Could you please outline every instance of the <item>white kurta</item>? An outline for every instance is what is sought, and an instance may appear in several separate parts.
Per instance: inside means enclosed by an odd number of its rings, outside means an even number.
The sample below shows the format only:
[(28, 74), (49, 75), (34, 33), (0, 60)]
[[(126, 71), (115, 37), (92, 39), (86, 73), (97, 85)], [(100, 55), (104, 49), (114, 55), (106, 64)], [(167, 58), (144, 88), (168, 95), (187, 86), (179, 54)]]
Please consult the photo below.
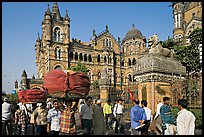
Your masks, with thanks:
[(195, 134), (194, 130), (195, 132), (195, 119), (196, 119), (193, 113), (185, 109), (182, 110), (178, 112), (177, 121), (177, 134), (180, 135), (193, 135)]

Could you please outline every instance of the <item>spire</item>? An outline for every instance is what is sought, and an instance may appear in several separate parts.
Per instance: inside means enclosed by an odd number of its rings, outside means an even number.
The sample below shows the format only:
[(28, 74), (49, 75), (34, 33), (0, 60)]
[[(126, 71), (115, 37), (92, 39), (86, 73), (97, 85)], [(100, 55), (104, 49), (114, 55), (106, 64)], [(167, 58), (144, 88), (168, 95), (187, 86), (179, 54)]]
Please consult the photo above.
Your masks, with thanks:
[(36, 41), (39, 42), (40, 41), (40, 37), (38, 32), (38, 37)]
[(27, 79), (27, 75), (25, 69), (22, 74), (22, 77), (26, 77)]
[(60, 13), (57, 2), (54, 2), (52, 8), (52, 12), (54, 20), (61, 20), (61, 16)]
[(33, 73), (32, 79), (35, 79), (35, 77)]
[(93, 36), (96, 37), (96, 32), (94, 28), (93, 31)]
[(16, 79), (15, 84), (15, 88), (18, 88), (18, 81)]
[(106, 31), (108, 31), (108, 25), (106, 25)]
[(68, 10), (66, 10), (66, 14), (64, 19), (70, 21), (70, 19), (68, 15)]
[(133, 28), (136, 26), (133, 24), (132, 27)]
[(51, 15), (50, 8), (49, 9), (49, 5), (48, 3), (48, 7), (46, 12), (44, 12), (48, 15)]

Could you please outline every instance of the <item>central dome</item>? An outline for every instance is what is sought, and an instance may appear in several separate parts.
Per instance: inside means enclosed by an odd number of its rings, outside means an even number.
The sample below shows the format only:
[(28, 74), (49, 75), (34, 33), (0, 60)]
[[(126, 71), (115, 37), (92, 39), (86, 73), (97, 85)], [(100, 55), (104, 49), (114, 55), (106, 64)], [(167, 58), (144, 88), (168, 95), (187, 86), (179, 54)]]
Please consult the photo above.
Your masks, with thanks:
[(134, 38), (143, 38), (142, 33), (134, 27), (134, 23), (131, 29), (132, 30), (129, 30), (126, 34), (125, 39)]

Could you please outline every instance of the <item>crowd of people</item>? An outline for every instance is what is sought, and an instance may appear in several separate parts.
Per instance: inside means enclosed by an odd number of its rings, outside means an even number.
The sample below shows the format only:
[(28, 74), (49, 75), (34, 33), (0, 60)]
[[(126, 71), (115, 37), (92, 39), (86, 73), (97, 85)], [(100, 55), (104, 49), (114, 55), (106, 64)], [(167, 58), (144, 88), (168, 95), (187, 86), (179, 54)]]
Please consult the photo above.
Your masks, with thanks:
[[(11, 105), (9, 102), (8, 98), (4, 98), (4, 102), (2, 105), (2, 135), (26, 135), (27, 127), (28, 123), (31, 125), (32, 135), (76, 135), (77, 131), (76, 122), (76, 112), (78, 112), (80, 121), (80, 127), (83, 131), (83, 135), (105, 135), (105, 130), (113, 130), (117, 133), (125, 133), (124, 124), (124, 108), (122, 99), (117, 100), (112, 104), (111, 100), (107, 100), (107, 101), (103, 106), (101, 100), (96, 100), (89, 96), (82, 100), (78, 100), (74, 101), (70, 100), (64, 100), (64, 102), (60, 102), (59, 100), (55, 99), (51, 102), (51, 100), (47, 100), (47, 102), (42, 102), (40, 106), (34, 102), (28, 110), (23, 104), (22, 106), (16, 105), (14, 113), (12, 115)], [(178, 107), (180, 110), (176, 118), (172, 114), (169, 97), (164, 97), (162, 102), (158, 100), (157, 110), (154, 117), (151, 109), (147, 107), (149, 103), (145, 100), (133, 99), (133, 105), (130, 111), (131, 131), (131, 135), (148, 135), (148, 131), (151, 123), (155, 119), (158, 134), (169, 135), (194, 135), (195, 125), (195, 116), (191, 112), (186, 109), (188, 105), (188, 101), (185, 99), (178, 99)]]

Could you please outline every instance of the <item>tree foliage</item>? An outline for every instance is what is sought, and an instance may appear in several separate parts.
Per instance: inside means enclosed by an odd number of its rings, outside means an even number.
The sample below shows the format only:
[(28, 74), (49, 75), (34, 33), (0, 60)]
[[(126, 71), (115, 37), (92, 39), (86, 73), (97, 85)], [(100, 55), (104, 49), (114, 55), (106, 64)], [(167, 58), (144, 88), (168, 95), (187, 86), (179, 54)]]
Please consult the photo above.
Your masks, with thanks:
[(99, 85), (98, 80), (96, 80), (92, 82), (92, 85), (94, 90), (98, 90), (99, 89)]
[(76, 72), (82, 72), (86, 74), (86, 76), (89, 71), (87, 67), (86, 67), (84, 63), (78, 62), (77, 65), (73, 66), (69, 68), (68, 69), (68, 70), (72, 70)]

